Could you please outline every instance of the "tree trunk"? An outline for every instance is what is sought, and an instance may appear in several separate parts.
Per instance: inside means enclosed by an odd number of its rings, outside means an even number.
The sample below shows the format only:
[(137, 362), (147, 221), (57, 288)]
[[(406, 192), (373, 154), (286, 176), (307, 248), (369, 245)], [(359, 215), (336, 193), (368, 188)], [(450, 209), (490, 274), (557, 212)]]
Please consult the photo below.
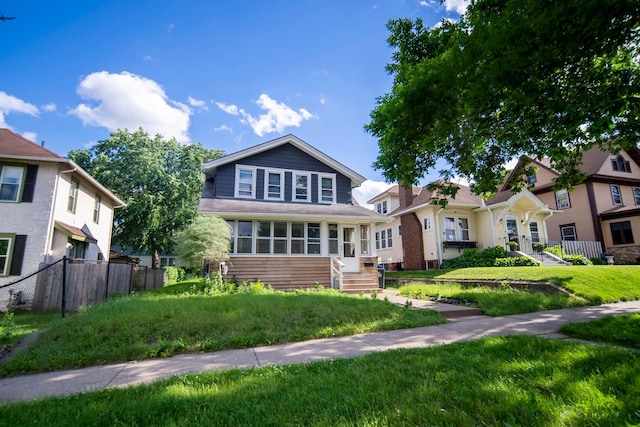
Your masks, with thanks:
[(157, 249), (153, 249), (152, 254), (152, 268), (155, 269), (160, 268), (159, 255), (158, 251)]

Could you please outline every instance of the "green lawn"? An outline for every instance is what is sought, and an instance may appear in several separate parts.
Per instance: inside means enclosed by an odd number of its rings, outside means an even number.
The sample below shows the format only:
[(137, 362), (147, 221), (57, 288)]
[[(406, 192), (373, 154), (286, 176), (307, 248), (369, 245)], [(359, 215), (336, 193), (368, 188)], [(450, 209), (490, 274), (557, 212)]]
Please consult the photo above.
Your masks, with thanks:
[(501, 316), (589, 305), (586, 299), (562, 292), (533, 292), (512, 288), (508, 286), (491, 287), (481, 286), (464, 287), (458, 283), (427, 283), (416, 281), (398, 287), (399, 295), (411, 298), (434, 300), (445, 298), (456, 298), (460, 303), (479, 308), (483, 314), (491, 316)]
[[(119, 297), (93, 307), (83, 309), (69, 318), (54, 320), (34, 344), (0, 367), (0, 376), (56, 370), (168, 356), (184, 353), (249, 347), (379, 331), (440, 324), (447, 321), (431, 310), (410, 310), (374, 298), (341, 294), (335, 291), (282, 292), (264, 291), (258, 288), (242, 293), (230, 295), (204, 295), (195, 283), (188, 283), (153, 291), (142, 292), (129, 297)], [(194, 288), (198, 293), (189, 292)]]
[(502, 281), (548, 281), (567, 288), (577, 296), (585, 298), (593, 304), (640, 299), (640, 266), (632, 265), (616, 265), (614, 266), (569, 266), (547, 267), (486, 267), (445, 270), (412, 271), (387, 273), (387, 277), (461, 279), (473, 280), (478, 279), (484, 279)]
[(243, 371), (238, 370), (181, 376), (153, 384), (0, 406), (0, 424), (20, 426), (64, 425), (190, 426), (272, 425), (346, 426), (418, 425), (482, 426), (619, 426), (640, 424), (640, 354), (610, 346), (597, 346), (525, 336), (491, 338), (425, 349), (387, 351), (356, 358), (287, 366), (273, 366)]
[(560, 330), (561, 333), (576, 338), (603, 342), (638, 349), (640, 349), (640, 313), (636, 313), (628, 316), (622, 316), (608, 317), (601, 319), (588, 322), (574, 323), (563, 326)]

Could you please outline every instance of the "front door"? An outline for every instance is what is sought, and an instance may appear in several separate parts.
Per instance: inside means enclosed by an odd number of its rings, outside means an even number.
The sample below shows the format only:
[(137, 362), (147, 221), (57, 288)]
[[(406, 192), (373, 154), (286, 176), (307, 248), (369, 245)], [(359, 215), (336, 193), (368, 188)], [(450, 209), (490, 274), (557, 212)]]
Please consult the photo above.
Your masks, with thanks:
[(341, 257), (342, 261), (345, 265), (344, 270), (346, 272), (359, 272), (359, 260), (356, 236), (356, 227), (348, 226), (343, 226), (342, 229), (340, 246), (341, 252)]
[(517, 220), (515, 216), (506, 216), (506, 226), (507, 242), (518, 242), (518, 229)]

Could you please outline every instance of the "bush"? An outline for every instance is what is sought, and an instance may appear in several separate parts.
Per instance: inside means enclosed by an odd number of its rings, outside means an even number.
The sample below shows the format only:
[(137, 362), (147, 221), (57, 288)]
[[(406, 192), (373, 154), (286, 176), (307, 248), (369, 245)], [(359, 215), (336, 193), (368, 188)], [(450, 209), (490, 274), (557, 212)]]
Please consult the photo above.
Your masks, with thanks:
[(499, 267), (526, 266), (540, 266), (541, 264), (540, 262), (528, 257), (522, 256), (520, 257), (513, 257), (499, 258), (495, 259), (494, 266)]
[[(572, 263), (574, 265), (593, 265), (593, 262), (582, 255), (570, 255), (565, 252), (561, 246), (556, 245), (551, 247), (546, 248), (545, 251), (554, 255), (560, 258), (564, 261)], [(597, 264), (601, 265), (600, 263)], [(601, 263), (604, 264), (604, 262)]]
[(464, 251), (460, 257), (444, 260), (441, 266), (442, 269), (477, 267), (489, 267), (494, 266), (495, 260), (498, 258), (505, 258), (507, 254), (506, 250), (500, 246), (494, 246), (481, 251), (473, 249)]
[(176, 283), (184, 280), (185, 278), (185, 271), (183, 268), (179, 267), (169, 266), (164, 266), (163, 269), (167, 275), (168, 282), (172, 283)]
[(593, 257), (595, 258), (590, 258), (592, 265), (606, 265), (606, 264), (605, 260), (604, 260), (599, 257)]

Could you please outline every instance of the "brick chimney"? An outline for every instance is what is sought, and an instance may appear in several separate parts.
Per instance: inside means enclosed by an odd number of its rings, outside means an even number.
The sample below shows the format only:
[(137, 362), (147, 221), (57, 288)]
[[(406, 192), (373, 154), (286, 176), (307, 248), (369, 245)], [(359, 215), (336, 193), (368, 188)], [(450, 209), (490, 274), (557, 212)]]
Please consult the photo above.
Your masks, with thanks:
[(399, 193), (399, 200), (400, 208), (402, 209), (406, 208), (412, 204), (413, 202), (413, 189), (412, 187), (406, 188), (402, 185), (398, 185)]
[[(406, 270), (421, 270), (425, 269), (423, 235), (420, 221), (415, 213), (412, 212), (401, 215), (402, 238), (403, 254), (403, 268)], [(406, 188), (399, 186), (399, 197), (400, 209), (406, 208), (412, 205), (413, 201), (413, 191), (412, 187)]]

